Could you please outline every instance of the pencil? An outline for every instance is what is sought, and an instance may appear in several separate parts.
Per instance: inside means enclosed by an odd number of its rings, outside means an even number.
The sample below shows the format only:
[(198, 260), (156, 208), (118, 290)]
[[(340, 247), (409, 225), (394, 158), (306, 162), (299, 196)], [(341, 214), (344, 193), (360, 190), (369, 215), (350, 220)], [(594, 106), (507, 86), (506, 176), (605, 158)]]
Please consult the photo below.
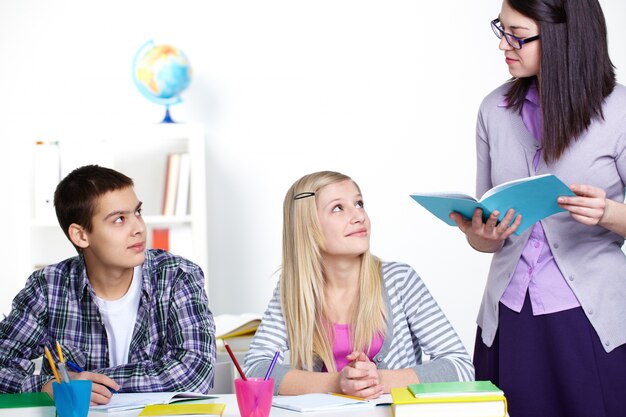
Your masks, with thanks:
[(63, 381), (63, 382), (68, 383), (72, 380), (71, 379), (68, 372), (67, 371), (65, 363), (64, 363), (60, 361), (58, 363), (58, 369), (60, 374)]
[(331, 392), (328, 393), (331, 395), (346, 398), (360, 401), (367, 402), (368, 400), (364, 398), (360, 397), (343, 394)]
[(65, 364), (65, 361), (62, 350), (60, 343), (57, 340), (56, 342), (56, 346), (60, 361)]
[(278, 358), (280, 354), (280, 349), (278, 352), (277, 350), (272, 360), (264, 378), (264, 380), (268, 381), (270, 377)]
[(44, 351), (48, 361), (51, 367), (51, 369), (55, 378), (58, 383), (61, 383), (61, 380), (56, 369), (56, 367), (50, 351), (47, 346), (44, 346)]
[(247, 379), (237, 360), (230, 347), (225, 341), (224, 344), (227, 351), (238, 371), (240, 375), (242, 380), (247, 381)]

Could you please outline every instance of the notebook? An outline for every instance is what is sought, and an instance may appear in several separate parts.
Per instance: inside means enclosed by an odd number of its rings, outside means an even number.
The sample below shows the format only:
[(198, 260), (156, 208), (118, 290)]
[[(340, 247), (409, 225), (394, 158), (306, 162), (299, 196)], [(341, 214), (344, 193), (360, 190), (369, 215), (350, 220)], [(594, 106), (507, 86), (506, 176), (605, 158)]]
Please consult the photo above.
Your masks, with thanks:
[(338, 411), (348, 411), (356, 409), (368, 408), (372, 408), (378, 405), (389, 404), (391, 403), (390, 395), (384, 396), (376, 400), (368, 401), (368, 400), (334, 394), (318, 393), (305, 394), (290, 396), (275, 396), (272, 403), (273, 406), (299, 412), (315, 412)]
[(90, 411), (107, 412), (114, 412), (142, 408), (148, 405), (159, 404), (170, 404), (175, 402), (187, 400), (210, 399), (217, 398), (214, 396), (192, 392), (160, 392), (158, 393), (121, 393), (113, 394), (108, 404), (95, 406), (90, 407)]
[(0, 416), (5, 417), (55, 417), (56, 411), (53, 401), (47, 393), (43, 392), (29, 392), (26, 393), (0, 394)]

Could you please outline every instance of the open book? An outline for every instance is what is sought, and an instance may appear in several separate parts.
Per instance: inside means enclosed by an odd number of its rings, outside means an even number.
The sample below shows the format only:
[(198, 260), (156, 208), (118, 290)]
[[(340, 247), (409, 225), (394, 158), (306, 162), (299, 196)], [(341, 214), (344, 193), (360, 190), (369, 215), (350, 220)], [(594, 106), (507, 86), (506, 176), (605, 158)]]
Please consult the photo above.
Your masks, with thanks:
[(518, 235), (538, 221), (544, 218), (563, 211), (557, 204), (557, 196), (574, 196), (573, 192), (560, 180), (553, 173), (510, 181), (499, 185), (487, 191), (479, 201), (464, 193), (414, 193), (410, 196), (417, 202), (437, 217), (453, 227), (457, 225), (449, 216), (450, 212), (458, 212), (466, 218), (471, 219), (476, 208), (483, 208), (483, 222), (487, 219), (492, 212), (496, 210), (500, 211), (499, 220), (503, 218), (509, 209), (515, 210), (515, 216), (522, 214), (522, 222), (514, 234)]
[(337, 394), (327, 393), (311, 393), (291, 396), (274, 396), (272, 403), (273, 406), (299, 412), (317, 412), (340, 411), (347, 411), (364, 408), (372, 408), (378, 405), (387, 405), (391, 403), (391, 399), (390, 395), (384, 395), (375, 400), (369, 400)]
[(157, 392), (155, 393), (119, 393), (113, 394), (108, 404), (95, 406), (90, 407), (90, 411), (109, 412), (115, 412), (143, 408), (148, 405), (159, 404), (170, 404), (179, 401), (205, 399), (212, 399), (218, 397), (194, 392)]
[(216, 338), (221, 339), (226, 339), (238, 336), (245, 335), (254, 334), (261, 323), (261, 315), (257, 314), (246, 313), (237, 315), (229, 314), (222, 314), (214, 316), (214, 320), (216, 328)]

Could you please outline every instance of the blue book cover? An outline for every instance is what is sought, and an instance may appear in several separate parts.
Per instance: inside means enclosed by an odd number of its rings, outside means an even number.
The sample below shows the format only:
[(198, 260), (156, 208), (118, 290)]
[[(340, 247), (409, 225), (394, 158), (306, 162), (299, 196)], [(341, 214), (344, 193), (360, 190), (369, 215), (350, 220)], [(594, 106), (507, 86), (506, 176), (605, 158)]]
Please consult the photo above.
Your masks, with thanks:
[(562, 181), (552, 174), (547, 174), (510, 181), (499, 185), (487, 191), (480, 200), (461, 193), (414, 193), (410, 196), (417, 202), (437, 217), (453, 227), (457, 225), (449, 216), (450, 212), (458, 212), (470, 220), (476, 208), (483, 208), (483, 220), (487, 219), (494, 210), (500, 211), (499, 220), (503, 218), (508, 210), (512, 208), (516, 215), (521, 214), (523, 219), (515, 234), (519, 235), (538, 221), (559, 212), (565, 211), (558, 206), (556, 197), (576, 195)]

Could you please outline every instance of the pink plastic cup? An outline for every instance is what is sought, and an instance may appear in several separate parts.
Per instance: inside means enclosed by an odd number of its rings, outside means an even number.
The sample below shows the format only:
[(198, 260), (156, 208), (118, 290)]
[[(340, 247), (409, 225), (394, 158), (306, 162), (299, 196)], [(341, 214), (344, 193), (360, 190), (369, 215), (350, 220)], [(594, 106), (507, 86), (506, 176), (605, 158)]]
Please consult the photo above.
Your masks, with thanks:
[(269, 417), (273, 397), (274, 381), (272, 378), (265, 380), (262, 378), (247, 378), (247, 380), (239, 379), (235, 379), (235, 391), (239, 410), (241, 417)]

